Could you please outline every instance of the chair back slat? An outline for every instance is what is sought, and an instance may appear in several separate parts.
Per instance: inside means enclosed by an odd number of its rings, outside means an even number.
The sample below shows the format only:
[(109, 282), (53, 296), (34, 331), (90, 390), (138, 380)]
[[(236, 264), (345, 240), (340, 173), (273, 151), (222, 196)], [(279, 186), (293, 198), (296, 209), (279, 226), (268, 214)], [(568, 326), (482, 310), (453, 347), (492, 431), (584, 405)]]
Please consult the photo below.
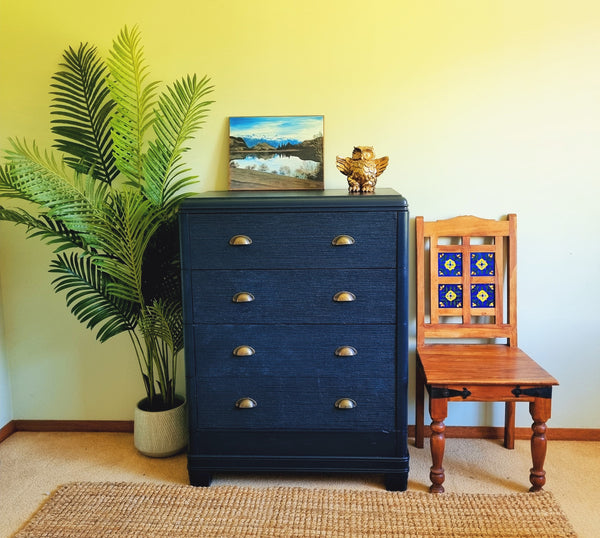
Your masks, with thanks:
[(508, 345), (517, 346), (516, 309), (516, 215), (511, 214), (504, 220), (484, 219), (472, 216), (463, 216), (445, 220), (425, 222), (423, 217), (416, 217), (417, 259), (417, 344), (422, 345), (429, 339), (506, 339)]

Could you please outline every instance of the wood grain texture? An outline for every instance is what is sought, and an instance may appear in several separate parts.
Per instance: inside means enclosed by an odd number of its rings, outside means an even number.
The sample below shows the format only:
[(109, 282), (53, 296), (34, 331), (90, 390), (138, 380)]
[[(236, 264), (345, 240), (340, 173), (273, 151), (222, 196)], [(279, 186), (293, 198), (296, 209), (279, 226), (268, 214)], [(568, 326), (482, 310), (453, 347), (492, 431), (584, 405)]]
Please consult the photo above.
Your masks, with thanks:
[[(531, 441), (532, 467), (530, 477), (531, 491), (539, 491), (545, 483), (544, 459), (547, 445), (546, 422), (550, 417), (552, 387), (559, 382), (517, 346), (517, 308), (516, 215), (510, 213), (505, 220), (498, 221), (469, 216), (458, 217), (441, 221), (427, 222), (421, 217), (416, 217), (417, 271), (417, 337), (415, 446), (424, 447), (424, 386), (429, 390), (432, 465), (430, 477), (432, 482), (430, 492), (443, 493), (444, 471), (442, 466), (448, 401), (505, 402), (504, 445), (513, 449), (515, 438), (515, 403), (527, 400), (533, 421)], [(492, 258), (494, 266), (478, 263)], [(488, 288), (481, 300), (482, 285)], [(477, 338), (479, 343), (464, 343)], [(495, 339), (503, 339), (503, 343), (495, 343)]]
[(473, 385), (557, 385), (558, 381), (524, 352), (520, 349), (502, 345), (454, 344), (431, 344), (419, 347), (418, 352), (425, 374), (426, 384), (438, 385), (443, 384), (451, 385), (465, 383)]

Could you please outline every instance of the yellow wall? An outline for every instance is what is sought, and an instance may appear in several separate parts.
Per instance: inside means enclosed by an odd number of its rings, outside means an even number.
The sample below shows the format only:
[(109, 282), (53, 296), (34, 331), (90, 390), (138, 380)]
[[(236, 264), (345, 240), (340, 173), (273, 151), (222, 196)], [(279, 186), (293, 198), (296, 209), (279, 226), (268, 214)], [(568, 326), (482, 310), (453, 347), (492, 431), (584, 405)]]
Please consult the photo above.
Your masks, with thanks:
[[(391, 163), (379, 183), (404, 193), (413, 213), (432, 219), (467, 213), (493, 218), (515, 211), (519, 216), (520, 343), (562, 382), (555, 393), (552, 425), (562, 427), (600, 427), (598, 343), (600, 288), (595, 281), (600, 263), (598, 212), (600, 125), (600, 4), (595, 0), (432, 0), (423, 3), (406, 0), (306, 0), (302, 2), (221, 0), (200, 1), (108, 0), (93, 3), (70, 0), (0, 1), (0, 147), (6, 147), (8, 136), (22, 136), (49, 145), (49, 82), (65, 47), (89, 40), (104, 53), (122, 26), (139, 24), (153, 76), (165, 81), (190, 72), (212, 76), (217, 102), (188, 159), (200, 179), (197, 191), (227, 188), (227, 117), (237, 115), (321, 114), (325, 116), (325, 187), (344, 188), (346, 179), (335, 169), (335, 155), (349, 155), (353, 145), (374, 145), (378, 155), (389, 155)], [(4, 308), (6, 366), (12, 387), (13, 418), (25, 419), (129, 419), (142, 389), (126, 338), (100, 346), (65, 310), (63, 297), (54, 295), (49, 286), (46, 248), (24, 238), (24, 232), (0, 223), (0, 308)], [(497, 406), (477, 405), (452, 407), (448, 424), (502, 423)], [(519, 425), (529, 424), (525, 407), (518, 414)]]

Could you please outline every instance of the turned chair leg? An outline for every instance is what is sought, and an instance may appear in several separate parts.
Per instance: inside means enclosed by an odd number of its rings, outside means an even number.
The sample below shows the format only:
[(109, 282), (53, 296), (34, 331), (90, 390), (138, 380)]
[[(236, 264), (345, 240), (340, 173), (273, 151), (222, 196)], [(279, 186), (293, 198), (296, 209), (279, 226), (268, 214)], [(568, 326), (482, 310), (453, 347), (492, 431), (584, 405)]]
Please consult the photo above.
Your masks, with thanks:
[(445, 479), (445, 475), (443, 465), (443, 459), (445, 447), (445, 431), (446, 427), (443, 421), (447, 415), (447, 406), (448, 400), (445, 398), (430, 398), (430, 412), (432, 421), (431, 426), (431, 433), (430, 444), (432, 459), (432, 465), (430, 469), (430, 479), (432, 483), (430, 490), (431, 493), (444, 493), (443, 483)]
[(549, 420), (551, 411), (551, 398), (536, 398), (530, 403), (529, 408), (533, 421), (531, 443), (531, 449), (533, 466), (530, 471), (531, 492), (540, 491), (546, 483), (545, 473), (543, 467), (545, 459), (547, 447), (546, 431), (547, 429), (546, 422)]
[(419, 448), (423, 448), (424, 444), (424, 376), (420, 362), (417, 358), (416, 371), (415, 398), (415, 447)]

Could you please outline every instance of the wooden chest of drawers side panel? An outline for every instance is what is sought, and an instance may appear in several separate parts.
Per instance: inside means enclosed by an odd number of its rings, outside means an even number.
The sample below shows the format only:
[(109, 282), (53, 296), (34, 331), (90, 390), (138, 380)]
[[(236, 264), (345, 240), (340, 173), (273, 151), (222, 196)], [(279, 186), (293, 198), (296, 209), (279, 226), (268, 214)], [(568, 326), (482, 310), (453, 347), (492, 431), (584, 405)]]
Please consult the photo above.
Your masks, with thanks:
[(396, 394), (396, 428), (398, 439), (398, 444), (407, 454), (408, 420), (408, 358), (409, 282), (409, 260), (408, 249), (409, 219), (408, 211), (398, 213), (397, 228), (397, 240), (398, 244), (397, 255), (397, 303), (396, 328), (397, 340), (396, 383), (397, 387)]

